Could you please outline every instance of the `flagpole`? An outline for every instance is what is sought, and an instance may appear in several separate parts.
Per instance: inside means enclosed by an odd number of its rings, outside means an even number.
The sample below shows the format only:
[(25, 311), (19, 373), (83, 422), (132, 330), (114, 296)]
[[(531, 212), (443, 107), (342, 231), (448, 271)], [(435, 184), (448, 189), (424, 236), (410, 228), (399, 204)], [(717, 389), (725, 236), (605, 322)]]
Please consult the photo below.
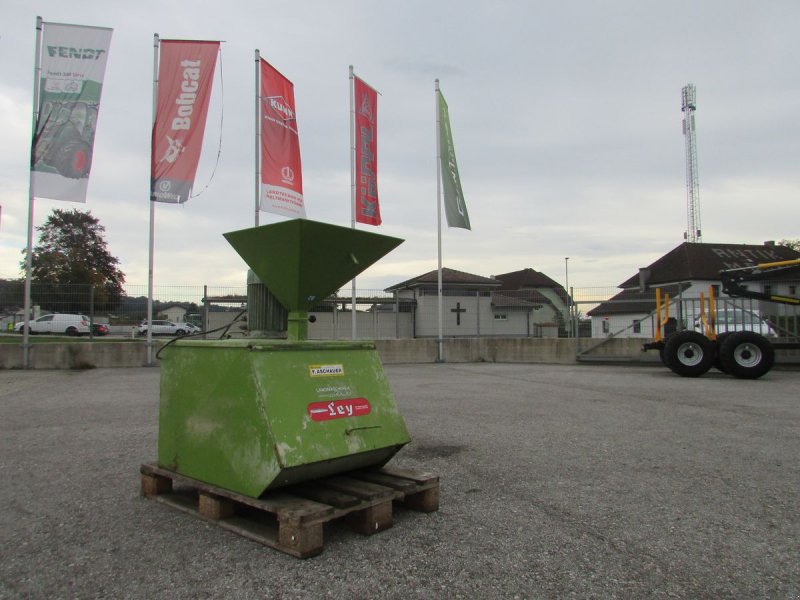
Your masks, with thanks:
[[(151, 195), (150, 201), (149, 224), (148, 286), (147, 321), (147, 366), (153, 365), (153, 341), (152, 334), (153, 300), (154, 260), (154, 239), (155, 217), (155, 201)], [(151, 162), (154, 149), (153, 137), (156, 120), (158, 93), (158, 69), (159, 47), (159, 37), (156, 32), (154, 39), (153, 82), (153, 100), (152, 117), (151, 140)]]
[(441, 195), (441, 154), (439, 97), (440, 93), (439, 84), (439, 80), (435, 79), (436, 115), (436, 146), (437, 186), (437, 235), (438, 257), (437, 282), (438, 288), (438, 355), (437, 362), (444, 362), (443, 349), (443, 301), (442, 264), (442, 230), (441, 207), (442, 202)]
[[(350, 94), (350, 151), (351, 173), (351, 228), (355, 230), (356, 224), (356, 210), (355, 151), (355, 107), (354, 70), (351, 64), (349, 70)], [(351, 321), (352, 328), (351, 333), (352, 340), (356, 340), (356, 325), (357, 321), (356, 304), (357, 299), (356, 284), (355, 276), (352, 280)]]
[(31, 155), (29, 175), (29, 196), (27, 240), (25, 266), (26, 273), (24, 289), (23, 354), (23, 368), (27, 369), (30, 365), (30, 327), (31, 295), (32, 263), (34, 219), (34, 194), (33, 179), (34, 151), (39, 110), (39, 101), (41, 70), (41, 42), (43, 26), (43, 19), (37, 15), (36, 26), (34, 80), (32, 122), (32, 134)]
[(257, 48), (255, 51), (255, 216), (254, 223), (257, 228), (259, 226), (260, 198), (260, 176), (261, 128), (261, 91), (260, 68), (260, 52)]

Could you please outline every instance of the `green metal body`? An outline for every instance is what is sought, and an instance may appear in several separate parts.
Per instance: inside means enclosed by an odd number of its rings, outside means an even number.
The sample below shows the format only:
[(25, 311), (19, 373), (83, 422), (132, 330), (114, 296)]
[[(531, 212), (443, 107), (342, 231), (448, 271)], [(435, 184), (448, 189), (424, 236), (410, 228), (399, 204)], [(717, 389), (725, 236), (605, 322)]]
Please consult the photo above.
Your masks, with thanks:
[(184, 475), (256, 498), (269, 489), (387, 462), (410, 438), (390, 390), (374, 343), (307, 340), (307, 310), (403, 241), (395, 238), (304, 220), (296, 220), (224, 234), (269, 290), (288, 309), (288, 340), (260, 338), (217, 340), (182, 339), (162, 350), (158, 453), (158, 465)]
[[(256, 498), (267, 489), (385, 462), (411, 439), (398, 411), (373, 344), (340, 342), (291, 342), (265, 339), (261, 340), (179, 341), (163, 351), (158, 454), (159, 465), (190, 477)], [(313, 420), (309, 407), (322, 409), (353, 398), (366, 399), (371, 407), (368, 414)]]

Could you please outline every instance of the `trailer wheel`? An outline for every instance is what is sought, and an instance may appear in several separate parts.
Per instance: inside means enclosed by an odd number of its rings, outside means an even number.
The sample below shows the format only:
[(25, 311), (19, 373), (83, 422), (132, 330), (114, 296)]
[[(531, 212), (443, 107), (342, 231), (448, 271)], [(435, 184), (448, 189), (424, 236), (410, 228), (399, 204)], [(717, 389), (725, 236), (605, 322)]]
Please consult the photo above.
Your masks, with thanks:
[(721, 333), (717, 335), (716, 342), (716, 347), (715, 358), (713, 366), (721, 372), (726, 373), (727, 371), (722, 363), (721, 356), (721, 352), (722, 346), (724, 342), (733, 332), (726, 331)]
[(763, 336), (754, 332), (744, 331), (731, 334), (720, 347), (720, 359), (725, 372), (742, 379), (756, 379), (768, 372), (774, 364), (774, 349), (769, 341)]
[(712, 342), (700, 333), (692, 331), (682, 331), (671, 334), (667, 339), (664, 349), (664, 362), (673, 372), (683, 377), (697, 377), (707, 372), (711, 367), (714, 361), (715, 355)]

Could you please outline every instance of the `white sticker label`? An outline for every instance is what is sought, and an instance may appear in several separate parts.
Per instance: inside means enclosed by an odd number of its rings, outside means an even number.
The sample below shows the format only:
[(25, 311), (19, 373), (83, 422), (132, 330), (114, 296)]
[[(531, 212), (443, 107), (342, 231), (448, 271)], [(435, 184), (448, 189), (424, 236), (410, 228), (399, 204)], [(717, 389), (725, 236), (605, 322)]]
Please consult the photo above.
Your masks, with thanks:
[(335, 364), (333, 365), (309, 365), (309, 372), (311, 377), (344, 376), (344, 369), (342, 364)]

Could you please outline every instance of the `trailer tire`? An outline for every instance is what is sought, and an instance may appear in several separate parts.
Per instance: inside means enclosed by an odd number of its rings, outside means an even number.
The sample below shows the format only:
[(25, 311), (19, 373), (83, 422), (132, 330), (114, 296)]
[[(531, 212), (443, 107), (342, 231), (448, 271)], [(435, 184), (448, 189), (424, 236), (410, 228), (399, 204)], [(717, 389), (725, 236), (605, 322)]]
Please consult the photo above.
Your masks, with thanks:
[(717, 335), (716, 342), (716, 347), (715, 358), (713, 366), (718, 370), (723, 373), (727, 372), (722, 362), (721, 357), (721, 351), (724, 341), (735, 332), (730, 332), (726, 331), (721, 333)]
[(774, 363), (774, 349), (769, 341), (763, 336), (754, 332), (744, 331), (733, 333), (725, 339), (720, 348), (720, 359), (725, 372), (742, 379), (756, 379), (767, 373), (772, 367)]
[(680, 331), (668, 336), (664, 349), (664, 362), (673, 372), (683, 377), (698, 377), (707, 372), (713, 364), (715, 357), (714, 347), (712, 342), (700, 333), (692, 331)]

